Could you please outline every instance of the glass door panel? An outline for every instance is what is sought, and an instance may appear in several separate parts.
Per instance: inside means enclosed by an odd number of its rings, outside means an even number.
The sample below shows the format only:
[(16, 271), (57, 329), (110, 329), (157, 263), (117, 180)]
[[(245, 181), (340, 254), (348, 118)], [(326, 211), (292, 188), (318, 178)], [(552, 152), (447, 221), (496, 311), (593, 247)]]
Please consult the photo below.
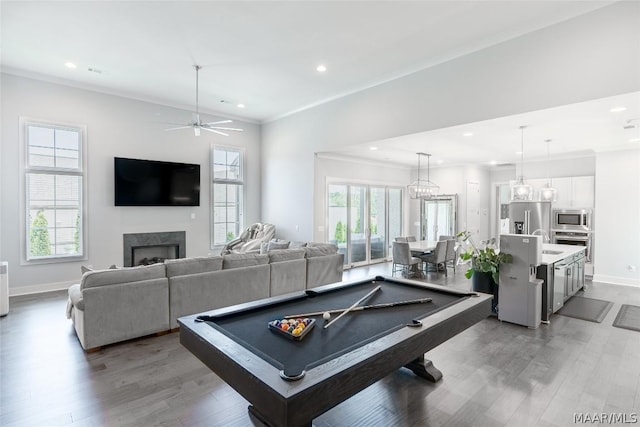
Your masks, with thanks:
[(389, 187), (351, 184), (328, 184), (327, 189), (327, 241), (338, 246), (338, 252), (344, 254), (344, 264), (350, 266), (384, 261), (388, 258), (390, 244), (394, 237), (403, 235), (402, 219), (403, 211), (402, 189)]
[(385, 196), (386, 192), (384, 187), (369, 187), (369, 245), (370, 261), (386, 259), (386, 215)]
[(328, 242), (338, 246), (338, 252), (344, 254), (344, 263), (348, 264), (347, 241), (348, 217), (347, 204), (347, 185), (340, 185), (330, 184), (328, 187), (328, 218), (327, 220)]
[(348, 235), (350, 254), (350, 258), (351, 264), (363, 263), (368, 259), (367, 252), (367, 239), (366, 232), (368, 225), (368, 216), (366, 215), (367, 201), (366, 192), (367, 194), (367, 186), (359, 186), (351, 185), (349, 189), (349, 237)]

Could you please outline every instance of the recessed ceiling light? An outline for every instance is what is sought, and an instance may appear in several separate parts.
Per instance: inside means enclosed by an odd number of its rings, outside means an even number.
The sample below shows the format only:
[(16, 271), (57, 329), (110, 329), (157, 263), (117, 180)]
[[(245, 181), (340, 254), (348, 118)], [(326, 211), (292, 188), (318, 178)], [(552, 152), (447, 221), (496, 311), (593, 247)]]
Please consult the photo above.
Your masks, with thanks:
[(626, 111), (626, 107), (620, 106), (622, 107), (615, 107), (610, 109), (610, 112), (614, 113)]
[(495, 160), (491, 160), (490, 163), (492, 165), (497, 165), (498, 162)]
[(517, 155), (520, 155), (524, 153), (522, 151), (518, 151), (514, 153)]
[(77, 68), (76, 64), (75, 64), (71, 62), (66, 62), (64, 65), (68, 68), (74, 69)]
[(465, 137), (469, 137), (473, 136), (473, 133), (471, 132), (465, 132), (467, 133), (463, 133), (464, 138)]
[(240, 103), (240, 104), (237, 105), (238, 108), (245, 108), (245, 104)]
[(325, 65), (321, 64), (317, 66), (316, 70), (321, 73), (326, 71), (327, 69)]
[(630, 142), (640, 142), (640, 138), (633, 138), (628, 141)]
[(439, 161), (438, 159), (436, 163), (439, 164), (443, 164), (444, 162), (444, 161), (440, 159)]
[(374, 146), (372, 146), (368, 148), (372, 151), (374, 151), (378, 150), (378, 147)]

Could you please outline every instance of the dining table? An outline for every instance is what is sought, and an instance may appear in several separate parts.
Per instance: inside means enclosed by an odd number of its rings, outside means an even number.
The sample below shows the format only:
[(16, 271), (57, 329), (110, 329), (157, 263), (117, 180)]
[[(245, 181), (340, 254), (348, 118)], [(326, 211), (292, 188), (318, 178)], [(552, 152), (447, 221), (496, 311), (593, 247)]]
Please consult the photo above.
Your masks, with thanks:
[(437, 241), (422, 240), (412, 242), (408, 242), (410, 250), (413, 255), (418, 255), (430, 252), (436, 249)]

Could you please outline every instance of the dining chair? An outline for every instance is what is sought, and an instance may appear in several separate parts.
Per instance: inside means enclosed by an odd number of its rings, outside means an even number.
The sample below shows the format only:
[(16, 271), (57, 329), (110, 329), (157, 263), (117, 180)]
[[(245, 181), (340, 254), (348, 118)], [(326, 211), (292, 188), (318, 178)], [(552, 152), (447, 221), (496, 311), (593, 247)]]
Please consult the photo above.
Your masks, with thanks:
[(438, 272), (441, 265), (444, 270), (445, 276), (447, 276), (446, 258), (447, 240), (441, 240), (436, 243), (436, 247), (434, 251), (429, 254), (424, 256), (420, 256), (420, 259), (427, 264), (427, 268), (424, 270), (427, 271), (430, 264), (435, 267), (435, 271)]
[(455, 246), (457, 241), (453, 239), (447, 239), (445, 263), (445, 269), (448, 267), (452, 267), (455, 275), (455, 270), (457, 262), (457, 251)]
[(407, 240), (406, 237), (396, 237), (395, 240), (397, 242), (405, 242), (406, 244)]
[(394, 276), (396, 271), (402, 271), (403, 277), (408, 277), (420, 272), (418, 266), (422, 263), (421, 259), (412, 256), (408, 242), (396, 242), (398, 241), (392, 243), (392, 255), (393, 259), (392, 263), (392, 276)]
[(409, 242), (416, 242), (416, 237), (414, 236), (406, 236), (406, 241)]

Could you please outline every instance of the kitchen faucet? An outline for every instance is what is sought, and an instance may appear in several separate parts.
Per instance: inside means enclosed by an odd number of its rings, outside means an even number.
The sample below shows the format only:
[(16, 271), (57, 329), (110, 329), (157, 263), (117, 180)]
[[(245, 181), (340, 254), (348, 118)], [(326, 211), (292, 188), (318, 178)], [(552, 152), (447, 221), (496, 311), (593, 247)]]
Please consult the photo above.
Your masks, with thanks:
[(536, 235), (536, 232), (540, 231), (542, 236), (543, 236), (543, 242), (547, 242), (548, 243), (550, 242), (550, 238), (547, 232), (543, 229), (540, 228), (535, 230), (530, 234), (535, 235)]

